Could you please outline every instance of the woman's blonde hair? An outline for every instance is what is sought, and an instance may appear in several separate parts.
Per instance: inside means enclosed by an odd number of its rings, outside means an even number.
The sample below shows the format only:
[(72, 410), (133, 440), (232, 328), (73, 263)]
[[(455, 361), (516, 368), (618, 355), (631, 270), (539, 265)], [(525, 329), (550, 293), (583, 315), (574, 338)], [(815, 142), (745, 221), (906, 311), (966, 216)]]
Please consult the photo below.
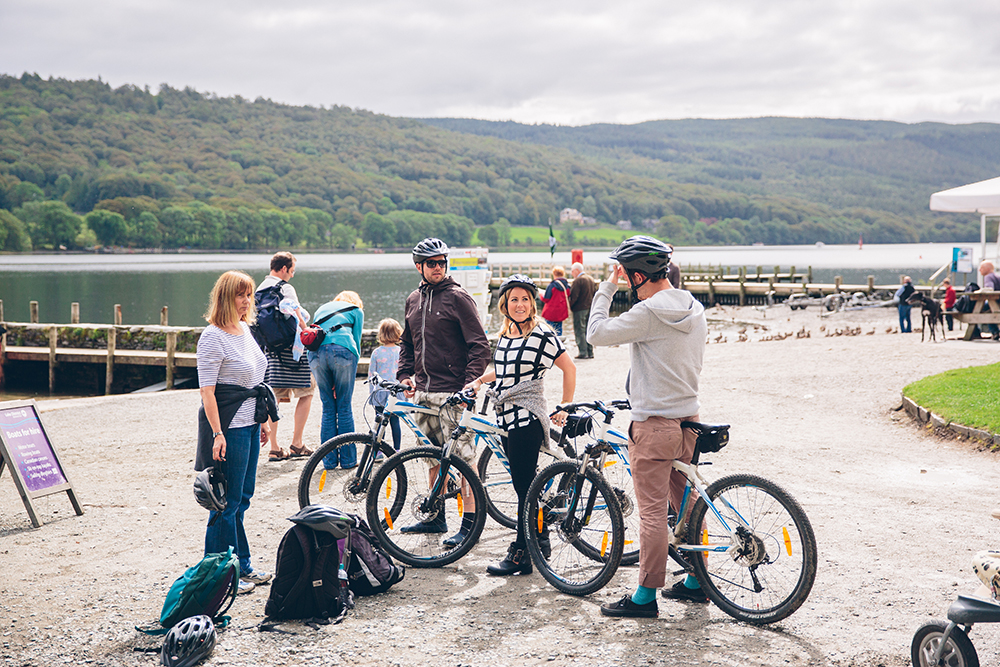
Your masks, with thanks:
[(399, 322), (391, 318), (384, 318), (379, 324), (377, 339), (380, 345), (392, 345), (396, 344), (400, 341), (403, 329)]
[[(208, 309), (204, 316), (209, 323), (221, 328), (226, 328), (241, 320), (249, 324), (254, 324), (256, 316), (256, 311), (253, 297), (255, 289), (255, 283), (249, 275), (241, 271), (232, 270), (224, 273), (217, 280), (210, 293)], [(238, 313), (236, 306), (236, 297), (242, 295), (249, 295), (251, 299), (250, 307), (245, 315), (241, 318)]]
[(553, 278), (564, 278), (566, 274), (565, 268), (562, 266), (554, 266), (552, 269)]
[(525, 336), (532, 331), (539, 321), (537, 307), (537, 300), (534, 298), (530, 298), (531, 305), (530, 314), (530, 319), (519, 327), (507, 314), (507, 305), (508, 297), (515, 288), (523, 291), (531, 297), (531, 292), (522, 287), (512, 287), (501, 295), (498, 301), (498, 308), (504, 319), (501, 328), (500, 335), (510, 338), (520, 338)]
[(334, 299), (334, 301), (340, 301), (350, 303), (363, 310), (363, 303), (359, 295), (353, 291), (346, 290), (339, 293)]

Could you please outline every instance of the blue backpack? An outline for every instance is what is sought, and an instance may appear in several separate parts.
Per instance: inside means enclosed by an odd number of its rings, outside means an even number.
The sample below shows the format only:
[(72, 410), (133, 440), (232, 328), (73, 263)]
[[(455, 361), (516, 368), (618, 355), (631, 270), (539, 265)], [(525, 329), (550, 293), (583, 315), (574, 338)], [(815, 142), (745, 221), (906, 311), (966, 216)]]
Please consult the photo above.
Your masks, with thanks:
[(281, 313), (279, 306), (283, 297), (281, 289), (287, 281), (280, 281), (274, 285), (265, 289), (255, 292), (255, 301), (257, 313), (256, 323), (250, 328), (254, 337), (262, 349), (275, 353), (292, 347), (298, 331), (298, 324), (295, 317)]

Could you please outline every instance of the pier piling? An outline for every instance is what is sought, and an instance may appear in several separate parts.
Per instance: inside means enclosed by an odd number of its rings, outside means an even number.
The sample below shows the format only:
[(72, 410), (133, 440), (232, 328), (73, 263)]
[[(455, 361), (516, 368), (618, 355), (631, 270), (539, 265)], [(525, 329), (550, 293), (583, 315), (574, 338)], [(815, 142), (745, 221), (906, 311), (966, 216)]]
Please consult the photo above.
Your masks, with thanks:
[[(106, 395), (111, 395), (112, 391), (114, 370), (114, 361), (116, 345), (116, 335), (117, 331), (115, 326), (110, 326), (107, 332), (107, 351), (106, 374)], [(120, 306), (116, 304), (116, 308), (120, 315)]]
[(49, 348), (48, 369), (49, 391), (50, 395), (55, 393), (55, 383), (56, 363), (56, 352), (58, 336), (58, 328), (54, 325), (49, 328)]
[(172, 331), (166, 333), (166, 371), (165, 378), (166, 390), (174, 389), (175, 356), (177, 344), (177, 333)]
[(114, 320), (113, 325), (122, 325), (122, 313), (121, 304), (114, 304)]
[(29, 301), (29, 321), (32, 323), (39, 323), (38, 301)]
[(80, 306), (79, 302), (72, 302), (71, 305), (70, 324), (80, 324)]
[(168, 306), (162, 306), (160, 314), (160, 326), (168, 326)]

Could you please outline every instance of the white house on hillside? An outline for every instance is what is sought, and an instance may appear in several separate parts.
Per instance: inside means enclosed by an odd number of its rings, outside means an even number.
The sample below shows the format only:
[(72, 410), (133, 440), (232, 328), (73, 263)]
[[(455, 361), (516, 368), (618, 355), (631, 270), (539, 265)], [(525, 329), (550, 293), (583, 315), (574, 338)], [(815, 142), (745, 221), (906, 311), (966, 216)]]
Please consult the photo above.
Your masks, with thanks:
[(583, 223), (583, 216), (581, 212), (572, 208), (565, 208), (560, 212), (559, 223), (574, 222), (579, 225)]

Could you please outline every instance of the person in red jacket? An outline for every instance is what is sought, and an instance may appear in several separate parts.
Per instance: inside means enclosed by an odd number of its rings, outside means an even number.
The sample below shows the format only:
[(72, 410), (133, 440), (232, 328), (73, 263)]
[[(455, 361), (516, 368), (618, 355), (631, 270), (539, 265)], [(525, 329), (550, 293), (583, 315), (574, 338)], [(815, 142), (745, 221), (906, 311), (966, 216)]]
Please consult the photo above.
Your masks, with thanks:
[(561, 266), (555, 266), (552, 270), (552, 279), (541, 299), (544, 304), (542, 316), (557, 335), (562, 336), (562, 324), (569, 316), (569, 284), (565, 277), (565, 269)]
[[(941, 282), (945, 289), (945, 295), (943, 304), (945, 311), (949, 311), (953, 310), (957, 299), (956, 293), (951, 283), (950, 279), (946, 278)], [(945, 316), (949, 332), (953, 330), (953, 319), (952, 315), (946, 313)]]

